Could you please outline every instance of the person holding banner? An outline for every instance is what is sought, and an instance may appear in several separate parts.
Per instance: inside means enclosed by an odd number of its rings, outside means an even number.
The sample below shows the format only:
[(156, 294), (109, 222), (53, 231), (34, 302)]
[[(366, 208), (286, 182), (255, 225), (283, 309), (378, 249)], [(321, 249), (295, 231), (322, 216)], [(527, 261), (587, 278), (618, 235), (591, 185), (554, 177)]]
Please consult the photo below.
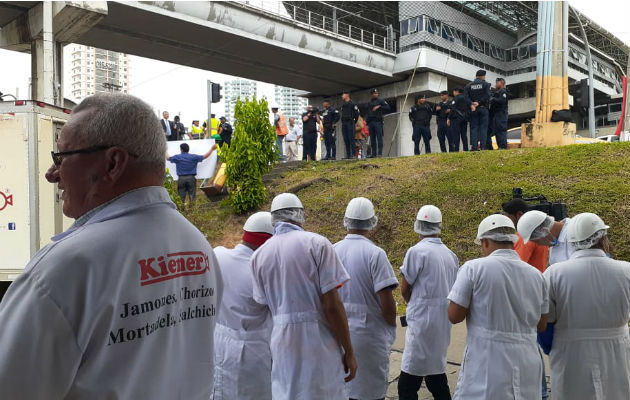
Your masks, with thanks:
[(192, 204), (195, 200), (196, 196), (196, 184), (197, 164), (208, 158), (217, 147), (215, 143), (204, 155), (190, 154), (189, 152), (190, 148), (187, 143), (182, 143), (180, 146), (181, 153), (173, 156), (166, 155), (166, 160), (176, 164), (176, 172), (178, 176), (178, 193), (184, 205), (187, 193), (190, 200), (188, 204)]

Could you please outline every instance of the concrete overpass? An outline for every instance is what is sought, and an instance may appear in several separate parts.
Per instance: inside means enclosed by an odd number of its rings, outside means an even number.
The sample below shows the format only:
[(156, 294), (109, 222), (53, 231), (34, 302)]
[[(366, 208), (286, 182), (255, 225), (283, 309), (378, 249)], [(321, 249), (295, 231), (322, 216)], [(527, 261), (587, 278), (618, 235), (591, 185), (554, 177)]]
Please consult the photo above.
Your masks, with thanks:
[[(55, 39), (60, 42), (72, 42), (222, 73), (296, 88), (317, 94), (338, 93), (344, 89), (355, 90), (396, 80), (392, 73), (396, 57), (395, 53), (382, 36), (360, 30), (345, 35), (325, 29), (331, 21), (315, 14), (309, 14), (307, 22), (302, 23), (283, 13), (264, 10), (245, 3), (231, 2), (110, 2), (77, 2), (53, 3), (55, 17), (64, 9), (79, 8), (85, 11), (81, 14), (88, 21), (70, 34)], [(39, 18), (42, 2), (0, 2), (0, 47), (23, 51), (32, 51), (31, 42), (41, 31)], [(59, 19), (53, 22), (55, 34), (70, 25), (69, 20)]]

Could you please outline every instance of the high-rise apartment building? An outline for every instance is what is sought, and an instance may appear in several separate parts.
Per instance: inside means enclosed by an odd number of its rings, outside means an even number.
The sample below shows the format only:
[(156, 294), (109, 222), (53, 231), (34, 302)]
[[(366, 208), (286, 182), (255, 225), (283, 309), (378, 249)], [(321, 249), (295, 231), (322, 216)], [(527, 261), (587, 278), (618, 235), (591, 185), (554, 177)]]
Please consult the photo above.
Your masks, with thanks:
[(70, 54), (66, 59), (66, 87), (70, 87), (70, 96), (79, 101), (90, 95), (103, 92), (118, 92), (128, 93), (130, 84), (130, 74), (129, 55), (77, 44), (71, 44), (66, 47), (66, 54)]
[(236, 103), (239, 97), (243, 100), (248, 98), (251, 100), (257, 93), (257, 82), (245, 79), (233, 79), (235, 80), (226, 81), (224, 85), (224, 90), (223, 97), (225, 109), (225, 115), (230, 123), (234, 123), (234, 111)]
[(300, 117), (305, 110), (308, 103), (308, 99), (297, 96), (297, 90), (291, 88), (279, 86), (275, 86), (275, 100), (282, 114), (286, 117), (287, 121), (291, 117), (295, 118), (297, 121), (301, 121)]

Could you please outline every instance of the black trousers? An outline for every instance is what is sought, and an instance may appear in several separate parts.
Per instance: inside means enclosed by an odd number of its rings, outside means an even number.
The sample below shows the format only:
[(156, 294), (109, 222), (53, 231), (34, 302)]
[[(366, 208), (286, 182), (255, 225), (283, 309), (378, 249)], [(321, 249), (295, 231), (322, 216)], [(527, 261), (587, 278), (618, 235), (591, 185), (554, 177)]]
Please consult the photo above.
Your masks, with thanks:
[(316, 161), (317, 139), (317, 132), (304, 132), (302, 137), (303, 141), (303, 160), (307, 160), (307, 156), (310, 155), (310, 161)]
[(414, 154), (419, 156), (420, 152), (420, 144), (421, 140), (424, 140), (425, 148), (425, 153), (427, 154), (431, 153), (431, 149), (430, 144), (431, 137), (430, 126), (426, 125), (421, 125), (417, 123), (414, 125), (412, 138), (414, 143)]
[(178, 177), (178, 192), (183, 204), (185, 200), (187, 193), (191, 201), (194, 201), (196, 197), (196, 179), (194, 175), (185, 175)]
[(457, 152), (459, 151), (459, 144), (461, 139), (463, 147), (463, 151), (468, 151), (467, 126), (467, 120), (461, 118), (451, 120), (449, 131), (451, 137), (452, 143), (452, 151)]
[(382, 156), (383, 150), (383, 137), (384, 139), (383, 125), (384, 125), (382, 120), (378, 121), (373, 120), (373, 121), (368, 122), (368, 127), (370, 134), (370, 142), (372, 150), (371, 154), (373, 158), (377, 156)]
[(346, 121), (342, 121), (342, 132), (345, 148), (346, 158), (353, 158), (355, 150), (355, 143), (354, 139), (355, 135), (355, 124), (353, 120)]
[(331, 128), (324, 128), (324, 141), (326, 149), (326, 154), (325, 158), (332, 159), (336, 159), (336, 138), (334, 137), (335, 129)]
[(418, 392), (420, 389), (423, 379), (425, 380), (428, 389), (436, 400), (451, 400), (450, 390), (448, 385), (448, 381), (445, 373), (437, 375), (430, 375), (425, 377), (408, 374), (402, 371), (398, 383), (398, 388), (399, 400), (418, 400)]
[(448, 142), (450, 148), (450, 140), (447, 138), (449, 137), (448, 132), (448, 127), (446, 121), (442, 121), (437, 123), (437, 134), (440, 146), (440, 149), (442, 153), (447, 152), (447, 148), (446, 143)]

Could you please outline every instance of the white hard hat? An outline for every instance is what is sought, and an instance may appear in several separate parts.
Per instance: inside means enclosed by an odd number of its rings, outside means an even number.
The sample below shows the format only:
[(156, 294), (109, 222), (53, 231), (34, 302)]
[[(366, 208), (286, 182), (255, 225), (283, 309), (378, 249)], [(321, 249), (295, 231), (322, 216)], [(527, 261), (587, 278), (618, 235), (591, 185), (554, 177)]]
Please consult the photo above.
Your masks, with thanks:
[(272, 212), (283, 209), (292, 208), (299, 208), (303, 209), (304, 208), (301, 202), (298, 197), (294, 194), (290, 193), (283, 193), (278, 195), (274, 198), (272, 202), (270, 211)]
[(375, 216), (374, 206), (370, 200), (366, 198), (362, 197), (358, 197), (352, 199), (348, 204), (345, 213), (345, 217), (358, 220), (367, 220)]
[(604, 230), (609, 228), (600, 217), (593, 213), (581, 213), (572, 218), (569, 222), (567, 227), (566, 236), (568, 242), (579, 242), (587, 239), (600, 230)]
[(416, 220), (420, 221), (424, 221), (432, 223), (442, 223), (442, 215), (440, 210), (436, 206), (430, 205), (425, 205), (419, 209)]
[(273, 234), (274, 229), (272, 223), (272, 218), (270, 212), (257, 212), (249, 217), (245, 223), (243, 227), (244, 231), (255, 233), (264, 233)]
[(484, 234), (488, 232), (498, 228), (505, 227), (515, 229), (514, 225), (511, 219), (501, 214), (494, 214), (485, 218), (481, 222), (478, 228), (477, 240), (480, 240)]
[(526, 243), (529, 241), (532, 234), (537, 227), (538, 227), (547, 219), (548, 215), (541, 211), (535, 210), (530, 211), (522, 215), (517, 224), (517, 230), (523, 239), (523, 242)]

